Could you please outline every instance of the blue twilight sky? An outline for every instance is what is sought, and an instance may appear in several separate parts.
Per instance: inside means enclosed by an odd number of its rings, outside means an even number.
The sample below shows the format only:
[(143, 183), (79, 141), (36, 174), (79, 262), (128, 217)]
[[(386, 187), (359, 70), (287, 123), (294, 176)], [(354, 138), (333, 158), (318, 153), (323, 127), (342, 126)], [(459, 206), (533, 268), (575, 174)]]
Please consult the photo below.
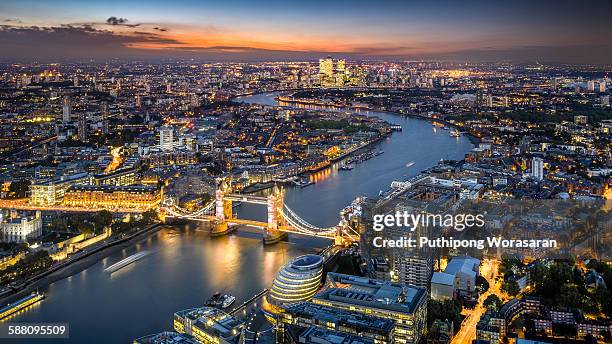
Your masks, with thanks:
[(6, 53), (4, 59), (23, 59), (144, 58), (190, 57), (213, 60), (311, 59), (326, 53), (355, 58), (482, 60), (509, 60), (604, 63), (611, 61), (612, 1), (522, 1), (415, 1), (253, 1), (237, 0), (215, 1), (75, 1), (8, 1), (0, 2), (0, 45)]

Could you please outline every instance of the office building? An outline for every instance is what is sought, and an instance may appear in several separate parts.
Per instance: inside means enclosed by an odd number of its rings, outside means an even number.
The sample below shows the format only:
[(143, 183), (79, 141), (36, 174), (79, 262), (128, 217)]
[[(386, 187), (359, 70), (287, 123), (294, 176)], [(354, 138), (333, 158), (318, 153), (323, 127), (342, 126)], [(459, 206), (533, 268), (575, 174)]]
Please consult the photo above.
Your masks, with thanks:
[(30, 204), (38, 206), (47, 206), (60, 204), (63, 200), (66, 191), (73, 185), (85, 185), (90, 184), (91, 178), (86, 172), (72, 175), (59, 177), (61, 178), (48, 181), (36, 182), (30, 186)]
[(138, 338), (133, 341), (133, 344), (199, 344), (196, 340), (189, 337), (189, 336), (175, 332), (169, 331), (159, 333), (145, 336)]
[(174, 129), (170, 126), (165, 125), (159, 128), (159, 145), (161, 150), (164, 151), (170, 151), (174, 150)]
[(159, 204), (162, 199), (162, 191), (154, 186), (135, 185), (130, 186), (92, 185), (79, 185), (77, 186), (71, 186), (66, 192), (64, 196), (63, 204), (67, 206), (77, 207), (114, 209), (119, 208), (142, 209), (142, 210), (149, 209)]
[(71, 121), (71, 102), (70, 97), (66, 95), (66, 96), (63, 97), (62, 116), (62, 122), (67, 123)]
[(319, 60), (319, 80), (322, 87), (331, 87), (335, 85), (334, 76), (333, 59), (329, 56)]
[(580, 125), (586, 125), (588, 122), (588, 117), (583, 115), (578, 115), (574, 116), (574, 123)]
[(587, 83), (587, 90), (591, 92), (594, 91), (595, 87), (595, 81), (593, 80), (589, 80)]
[(101, 103), (100, 108), (102, 123), (102, 130), (103, 134), (108, 134), (109, 132), (109, 112), (108, 101), (107, 103), (106, 101)]
[(220, 310), (210, 307), (200, 307), (181, 311), (174, 313), (174, 319), (173, 323), (174, 331), (192, 336), (198, 343), (205, 344), (238, 344), (243, 326), (242, 322)]
[(274, 280), (268, 296), (268, 301), (275, 306), (281, 306), (297, 302), (311, 299), (318, 290), (321, 284), (323, 269), (323, 257), (316, 255), (305, 255), (293, 259), (278, 272)]
[(293, 343), (300, 342), (299, 337), (306, 337), (305, 333), (309, 332), (314, 328), (331, 331), (337, 336), (343, 336), (350, 335), (359, 337), (377, 343), (393, 343), (393, 336), (395, 325), (395, 320), (376, 317), (356, 312), (341, 310), (309, 302), (299, 302), (285, 307), (277, 317), (277, 343)]
[(461, 256), (452, 258), (445, 268), (444, 272), (438, 272), (434, 273), (431, 283), (431, 295), (433, 299), (445, 299), (452, 298), (456, 295), (466, 295), (475, 292), (476, 279), (479, 274), (480, 260), (467, 256)]
[(532, 160), (532, 166), (531, 171), (532, 175), (536, 180), (541, 181), (544, 179), (544, 174), (543, 170), (544, 164), (543, 159), (539, 157), (534, 157)]
[(77, 132), (78, 140), (82, 142), (86, 142), (88, 133), (87, 132), (87, 126), (86, 113), (84, 112), (79, 112), (78, 119), (78, 130)]
[(394, 343), (417, 344), (426, 331), (427, 305), (427, 294), (426, 289), (404, 284), (330, 272), (327, 276), (324, 288), (312, 299), (313, 303), (336, 309), (365, 314), (372, 316), (396, 321), (393, 336)]

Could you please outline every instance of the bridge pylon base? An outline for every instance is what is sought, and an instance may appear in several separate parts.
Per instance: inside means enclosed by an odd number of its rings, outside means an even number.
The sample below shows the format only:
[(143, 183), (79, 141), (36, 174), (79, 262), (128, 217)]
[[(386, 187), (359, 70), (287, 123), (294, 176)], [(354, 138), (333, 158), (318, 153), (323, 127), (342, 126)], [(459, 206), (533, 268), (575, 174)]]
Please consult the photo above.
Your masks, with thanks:
[(286, 241), (288, 238), (288, 233), (280, 231), (272, 230), (268, 230), (264, 235), (263, 239), (263, 243), (264, 245), (268, 245), (275, 244), (282, 241)]
[(218, 223), (213, 223), (211, 227), (210, 234), (210, 235), (214, 237), (217, 236), (222, 236), (230, 233), (233, 229), (234, 228), (229, 226), (228, 222), (220, 222)]

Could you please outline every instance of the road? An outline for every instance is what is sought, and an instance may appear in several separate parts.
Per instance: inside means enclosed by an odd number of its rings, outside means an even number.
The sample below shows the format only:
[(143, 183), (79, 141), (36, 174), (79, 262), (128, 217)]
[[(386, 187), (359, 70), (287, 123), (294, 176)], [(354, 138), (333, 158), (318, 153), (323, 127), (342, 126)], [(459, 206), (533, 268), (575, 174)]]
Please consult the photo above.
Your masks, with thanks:
[(477, 306), (473, 309), (463, 309), (465, 310), (461, 313), (466, 316), (459, 331), (454, 337), (451, 344), (471, 344), (476, 336), (476, 326), (481, 317), (486, 311), (486, 307), (483, 306), (483, 302), (489, 295), (494, 294), (504, 301), (505, 297), (502, 295), (501, 288), (501, 281), (496, 282), (495, 279), (499, 272), (499, 267), (500, 261), (487, 259), (482, 261), (480, 269), (480, 274), (488, 281), (490, 286), (488, 291), (480, 295)]

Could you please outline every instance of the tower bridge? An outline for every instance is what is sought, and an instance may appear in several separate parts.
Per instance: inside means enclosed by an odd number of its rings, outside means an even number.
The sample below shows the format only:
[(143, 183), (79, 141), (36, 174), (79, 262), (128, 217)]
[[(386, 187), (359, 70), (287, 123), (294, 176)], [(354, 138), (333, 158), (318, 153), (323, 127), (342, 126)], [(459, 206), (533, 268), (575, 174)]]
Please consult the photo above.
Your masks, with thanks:
[[(224, 180), (219, 183), (215, 195), (215, 199), (201, 208), (191, 211), (180, 207), (173, 198), (167, 197), (163, 202), (160, 208), (164, 217), (183, 219), (207, 222), (211, 224), (211, 235), (223, 235), (230, 232), (232, 224), (241, 224), (253, 227), (261, 228), (264, 236), (264, 243), (269, 244), (275, 243), (284, 239), (291, 233), (309, 236), (333, 239), (336, 245), (343, 245), (359, 239), (359, 234), (342, 219), (337, 226), (322, 228), (309, 223), (302, 218), (284, 203), (284, 193), (282, 189), (275, 186), (272, 193), (267, 196), (260, 196), (232, 193), (229, 184)], [(261, 221), (237, 218), (233, 212), (233, 202), (239, 202), (263, 205), (267, 207), (267, 221)]]

